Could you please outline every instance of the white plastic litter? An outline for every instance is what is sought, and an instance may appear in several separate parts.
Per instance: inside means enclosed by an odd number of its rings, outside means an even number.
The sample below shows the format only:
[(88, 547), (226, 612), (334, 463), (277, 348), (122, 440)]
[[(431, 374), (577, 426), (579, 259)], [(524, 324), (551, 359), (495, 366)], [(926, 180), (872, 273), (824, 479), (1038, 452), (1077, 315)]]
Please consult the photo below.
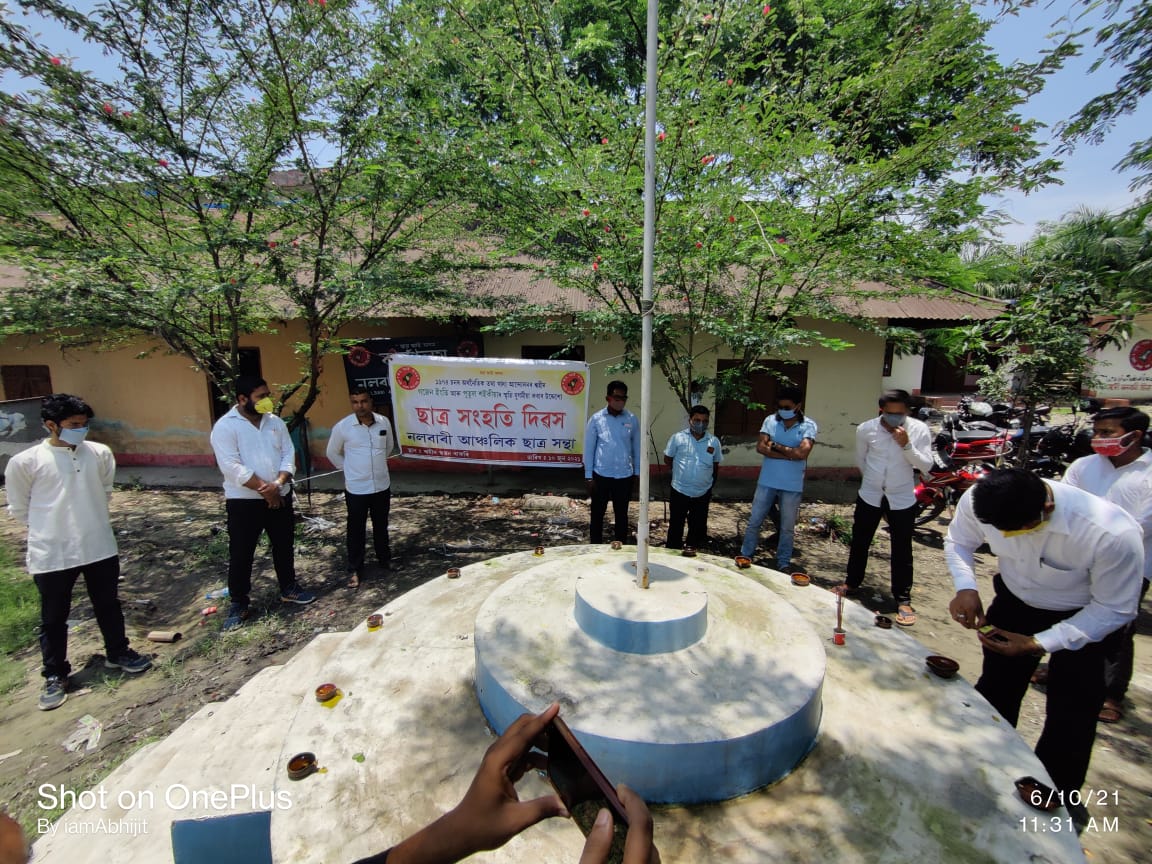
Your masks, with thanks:
[(83, 747), (86, 752), (94, 751), (98, 746), (102, 734), (103, 724), (90, 714), (86, 714), (77, 720), (77, 727), (62, 743), (65, 749), (70, 752), (77, 752)]

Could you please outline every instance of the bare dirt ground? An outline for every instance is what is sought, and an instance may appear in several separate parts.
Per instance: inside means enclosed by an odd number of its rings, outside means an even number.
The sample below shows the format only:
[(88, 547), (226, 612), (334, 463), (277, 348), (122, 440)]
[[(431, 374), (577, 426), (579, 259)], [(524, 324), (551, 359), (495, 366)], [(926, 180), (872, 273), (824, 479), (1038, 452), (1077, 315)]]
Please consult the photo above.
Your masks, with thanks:
[[(285, 662), (318, 632), (348, 630), (366, 615), (446, 569), (541, 544), (562, 545), (585, 542), (588, 510), (583, 500), (542, 502), (500, 495), (398, 495), (393, 499), (392, 542), (396, 567), (389, 573), (370, 568), (365, 584), (355, 592), (344, 587), (343, 502), (339, 493), (317, 492), (300, 506), (296, 565), (303, 583), (320, 595), (312, 606), (287, 608), (278, 602), (269, 557), (258, 557), (254, 605), (260, 607), (259, 619), (239, 631), (221, 635), (218, 622), (228, 601), (205, 600), (206, 593), (225, 584), (226, 550), (222, 497), (218, 491), (122, 488), (112, 498), (114, 525), (120, 540), (124, 579), (121, 591), (134, 648), (154, 656), (155, 669), (131, 680), (104, 669), (99, 634), (83, 591), (77, 590), (69, 654), (74, 667), (72, 695), (62, 708), (45, 714), (35, 707), (40, 684), (38, 651), (33, 647), (15, 655), (28, 672), (24, 683), (0, 697), (0, 800), (34, 838), (36, 819), (57, 817), (38, 791), (43, 783), (78, 791), (94, 785), (141, 745), (165, 736), (206, 702), (228, 698), (262, 667)], [(1147, 861), (1152, 844), (1152, 616), (1145, 610), (1139, 622), (1136, 669), (1127, 717), (1117, 725), (1101, 725), (1085, 792), (1093, 821), (1080, 840), (1092, 862)], [(915, 604), (921, 620), (912, 631), (928, 648), (959, 660), (962, 674), (973, 683), (980, 672), (980, 652), (974, 636), (947, 619), (947, 603), (953, 593), (941, 552), (946, 519), (917, 531)], [(840, 582), (848, 547), (821, 527), (851, 524), (851, 504), (815, 500), (802, 506), (794, 563), (811, 573), (815, 585), (823, 589)], [(713, 501), (710, 527), (714, 554), (735, 555), (749, 509), (748, 499)], [(889, 609), (887, 536), (879, 532), (866, 585), (877, 590), (863, 603), (873, 609)], [(62, 745), (86, 714), (104, 726), (97, 749), (72, 753)], [(1043, 722), (1043, 693), (1033, 687), (1021, 716), (1020, 733), (1033, 744)], [(23, 533), (11, 519), (0, 519), (0, 541), (22, 557)], [(147, 642), (144, 634), (153, 629), (179, 629), (185, 637), (172, 645)], [(665, 535), (663, 503), (652, 504), (653, 542), (661, 546)], [(852, 500), (854, 487), (828, 491), (829, 499)], [(990, 577), (995, 563), (986, 555), (981, 576)], [(220, 614), (202, 616), (203, 608), (219, 604)], [(757, 557), (757, 564), (773, 565), (770, 557)]]

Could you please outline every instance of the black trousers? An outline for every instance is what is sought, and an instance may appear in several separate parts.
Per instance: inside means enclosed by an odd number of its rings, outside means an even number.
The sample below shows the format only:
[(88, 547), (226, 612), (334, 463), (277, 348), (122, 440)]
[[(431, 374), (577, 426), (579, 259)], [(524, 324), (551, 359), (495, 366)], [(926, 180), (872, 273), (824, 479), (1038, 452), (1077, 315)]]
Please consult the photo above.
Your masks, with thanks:
[[(1104, 701), (1104, 647), (1102, 642), (1088, 644), (1077, 650), (1058, 650), (1050, 656), (1045, 723), (1035, 753), (1051, 775), (1058, 790), (1068, 793), (1081, 788), (1085, 779), (1096, 732), (1097, 717)], [(1031, 655), (1009, 657), (984, 649), (983, 671), (975, 687), (1008, 722), (1017, 725), (1021, 702), (1041, 657)], [(1032, 607), (1010, 592), (998, 573), (994, 578), (995, 597), (987, 612), (987, 622), (1005, 631), (1033, 635), (1073, 615), (1079, 610), (1053, 611)]]
[(388, 489), (380, 492), (369, 494), (356, 494), (345, 491), (345, 497), (347, 512), (347, 555), (349, 572), (362, 573), (364, 565), (366, 542), (366, 524), (371, 517), (374, 548), (378, 562), (386, 567), (390, 560), (390, 543), (388, 527), (391, 493)]
[(267, 534), (281, 594), (287, 593), (296, 587), (297, 581), (294, 566), (294, 518), (291, 495), (283, 497), (281, 508), (271, 509), (263, 499), (226, 499), (227, 528), (229, 535), (228, 587), (232, 603), (247, 607), (250, 602), (252, 567), (256, 548), (262, 532)]
[(887, 497), (882, 499), (881, 506), (875, 507), (858, 497), (855, 503), (850, 551), (846, 571), (846, 583), (852, 588), (858, 587), (864, 580), (870, 546), (882, 517), (886, 515), (890, 530), (891, 564), (891, 593), (898, 604), (910, 603), (913, 578), (912, 538), (914, 531), (915, 506), (903, 509), (890, 509)]
[(590, 531), (590, 542), (594, 544), (603, 543), (603, 521), (607, 511), (608, 501), (612, 502), (614, 518), (614, 540), (625, 542), (628, 538), (628, 509), (633, 483), (633, 477), (615, 478), (607, 477), (594, 473), (593, 478), (595, 486), (591, 498)]
[[(1138, 620), (1134, 619), (1125, 626), (1107, 636), (1102, 642), (1104, 649), (1105, 698), (1121, 703), (1126, 694), (1132, 675), (1134, 663), (1134, 638)], [(1140, 596), (1141, 602), (1149, 589), (1150, 582), (1144, 579)]]
[(124, 619), (118, 595), (118, 585), (120, 569), (118, 555), (88, 564), (59, 571), (34, 574), (33, 578), (40, 594), (41, 608), (41, 630), (39, 638), (43, 664), (42, 675), (66, 678), (70, 673), (71, 667), (67, 659), (67, 620), (70, 612), (73, 589), (78, 578), (83, 573), (86, 587), (104, 643), (106, 656), (112, 658), (119, 656), (128, 648)]
[(707, 530), (708, 511), (712, 494), (712, 489), (697, 497), (691, 497), (683, 494), (672, 488), (670, 492), (669, 524), (667, 536), (666, 548), (677, 549), (684, 548), (683, 534), (686, 520), (688, 528), (687, 545), (691, 547), (700, 548), (706, 544), (708, 535)]

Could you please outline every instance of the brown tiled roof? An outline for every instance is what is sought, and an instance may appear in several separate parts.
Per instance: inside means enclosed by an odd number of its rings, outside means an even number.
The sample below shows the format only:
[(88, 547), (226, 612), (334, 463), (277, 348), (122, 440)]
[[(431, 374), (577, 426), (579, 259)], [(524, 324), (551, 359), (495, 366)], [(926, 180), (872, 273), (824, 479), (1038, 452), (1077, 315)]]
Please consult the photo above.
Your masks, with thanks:
[[(367, 316), (375, 319), (450, 314), (463, 314), (475, 317), (493, 317), (502, 309), (525, 304), (542, 307), (557, 313), (576, 313), (594, 309), (594, 300), (577, 289), (558, 285), (544, 273), (544, 261), (518, 257), (507, 262), (509, 266), (464, 271), (454, 279), (454, 285), (464, 297), (462, 306), (451, 308), (445, 303), (419, 305), (404, 299), (387, 299)], [(833, 305), (845, 314), (873, 319), (905, 319), (939, 321), (986, 320), (996, 317), (1003, 309), (1002, 302), (972, 296), (941, 287), (906, 289), (879, 282), (862, 282), (855, 285), (858, 295), (833, 294)], [(0, 264), (0, 291), (23, 283), (23, 271), (14, 265)], [(289, 306), (278, 300), (271, 300), (272, 314), (290, 314)]]
[(866, 318), (910, 319), (948, 321), (969, 320), (988, 320), (996, 317), (1004, 311), (1005, 306), (1003, 302), (966, 294), (943, 287), (927, 287), (911, 290), (877, 282), (859, 282), (855, 287), (863, 296), (840, 296), (835, 301), (836, 306), (846, 313)]

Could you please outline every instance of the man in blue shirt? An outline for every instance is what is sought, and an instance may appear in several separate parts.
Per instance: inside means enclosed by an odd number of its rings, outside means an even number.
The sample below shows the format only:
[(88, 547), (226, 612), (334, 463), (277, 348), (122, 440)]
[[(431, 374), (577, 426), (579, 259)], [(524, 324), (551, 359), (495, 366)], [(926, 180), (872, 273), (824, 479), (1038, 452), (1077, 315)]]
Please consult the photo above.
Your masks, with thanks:
[(666, 544), (666, 548), (679, 549), (684, 547), (683, 537), (685, 521), (688, 525), (687, 546), (695, 548), (704, 546), (707, 540), (707, 527), (708, 511), (713, 487), (722, 458), (720, 442), (715, 436), (707, 433), (710, 411), (703, 404), (690, 407), (689, 428), (672, 435), (664, 451), (664, 463), (672, 468), (670, 503), (670, 518)]
[(603, 522), (609, 499), (612, 503), (614, 516), (614, 539), (623, 542), (628, 539), (628, 506), (634, 482), (640, 476), (642, 435), (638, 418), (624, 407), (627, 401), (627, 387), (622, 381), (612, 381), (607, 386), (606, 407), (592, 415), (586, 426), (583, 457), (586, 483), (591, 500), (590, 543), (603, 543)]
[(743, 557), (751, 558), (757, 546), (761, 525), (775, 502), (779, 499), (781, 520), (777, 552), (777, 569), (784, 570), (790, 567), (794, 542), (794, 529), (801, 500), (807, 457), (811, 450), (818, 430), (815, 422), (803, 414), (800, 408), (803, 396), (799, 388), (786, 386), (779, 389), (776, 413), (766, 418), (761, 428), (756, 449), (764, 458), (741, 551)]

